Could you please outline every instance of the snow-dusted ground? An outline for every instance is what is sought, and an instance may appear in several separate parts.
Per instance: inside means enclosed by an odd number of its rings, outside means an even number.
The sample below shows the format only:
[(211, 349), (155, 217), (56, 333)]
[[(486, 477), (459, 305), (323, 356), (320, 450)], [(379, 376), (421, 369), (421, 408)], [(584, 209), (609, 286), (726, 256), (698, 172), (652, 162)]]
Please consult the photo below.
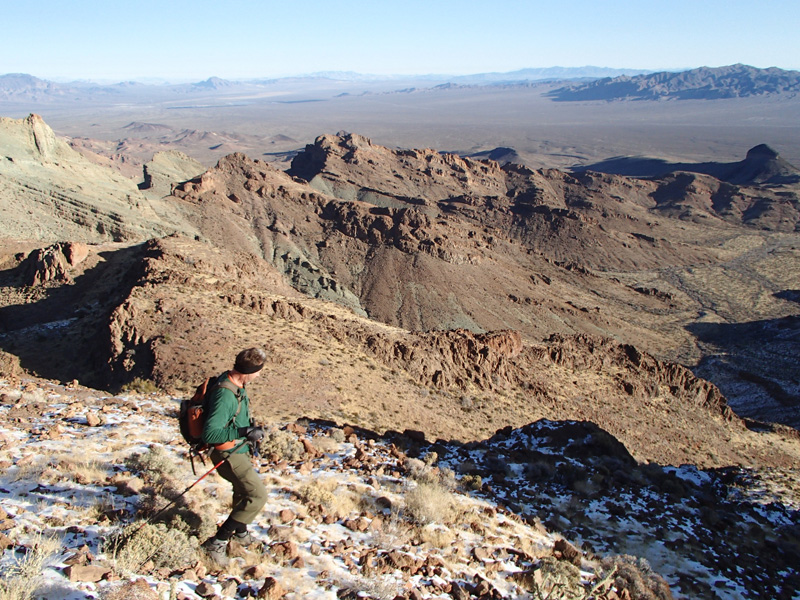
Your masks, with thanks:
[(443, 455), (440, 464), (455, 467), (472, 462), (475, 470), (483, 473), (483, 496), (506, 504), (523, 516), (539, 518), (544, 524), (598, 554), (629, 554), (646, 558), (652, 568), (668, 580), (676, 598), (800, 598), (800, 506), (793, 497), (784, 497), (761, 481), (759, 475), (747, 469), (702, 471), (693, 466), (669, 467), (636, 464), (624, 451), (598, 438), (593, 425), (584, 423), (565, 424), (542, 421), (496, 436), (485, 442), (470, 444)]
[[(269, 493), (268, 503), (252, 528), (260, 545), (238, 551), (228, 567), (220, 569), (198, 554), (189, 559), (177, 554), (169, 568), (154, 563), (123, 566), (105, 541), (135, 519), (145, 497), (147, 476), (132, 469), (131, 456), (159, 452), (173, 467), (177, 492), (189, 486), (205, 469), (193, 475), (177, 428), (175, 400), (162, 396), (102, 397), (97, 391), (30, 382), (22, 388), (0, 381), (0, 501), (0, 531), (8, 541), (0, 566), (9, 577), (39, 532), (59, 539), (59, 548), (41, 577), (37, 598), (96, 599), (139, 577), (160, 598), (197, 598), (199, 593), (228, 597), (253, 596), (272, 580), (278, 583), (287, 598), (453, 598), (467, 592), (505, 598), (535, 598), (528, 575), (538, 570), (540, 584), (552, 557), (567, 558), (553, 547), (562, 536), (584, 551), (574, 575), (587, 591), (601, 573), (600, 559), (614, 554), (642, 557), (669, 582), (675, 598), (800, 598), (799, 507), (768, 494), (755, 473), (639, 465), (589, 424), (540, 422), (468, 445), (408, 443), (401, 451), (389, 440), (320, 423), (292, 424), (276, 438), (302, 449), (289, 461), (262, 456), (258, 464)], [(175, 504), (206, 519), (201, 539), (189, 539), (192, 550), (226, 517), (230, 486), (214, 473), (184, 494), (189, 504)], [(88, 562), (106, 573), (100, 581), (70, 581), (66, 563), (88, 552)], [(422, 514), (411, 503), (425, 487), (445, 492), (442, 498), (425, 497)], [(470, 479), (474, 492), (446, 486)], [(606, 585), (591, 597), (600, 598), (612, 588)]]
[[(141, 475), (130, 471), (130, 456), (160, 449), (180, 470), (181, 485), (189, 486), (194, 480), (174, 418), (176, 402), (162, 396), (101, 397), (90, 390), (70, 391), (55, 385), (18, 390), (3, 382), (0, 386), (0, 497), (3, 509), (2, 530), (10, 541), (0, 564), (8, 577), (39, 533), (59, 539), (59, 547), (42, 576), (35, 597), (71, 599), (98, 598), (133, 579), (142, 578), (159, 597), (195, 598), (200, 593), (255, 595), (270, 577), (279, 583), (288, 598), (334, 599), (348, 589), (362, 597), (393, 598), (399, 595), (427, 598), (450, 598), (456, 587), (475, 590), (480, 585), (498, 597), (533, 597), (511, 575), (531, 569), (539, 556), (551, 556), (556, 537), (488, 501), (453, 491), (446, 492), (451, 516), (444, 522), (412, 522), (406, 500), (423, 479), (409, 477), (409, 464), (423, 477), (443, 482), (437, 472), (420, 461), (410, 461), (390, 443), (351, 436), (344, 442), (342, 429), (311, 425), (286, 435), (310, 441), (316, 457), (304, 453), (295, 462), (261, 460), (261, 470), (269, 492), (269, 502), (251, 529), (263, 548), (240, 549), (241, 556), (221, 570), (201, 558), (166, 570), (147, 565), (138, 571), (121, 568), (105, 541), (135, 516), (140, 498), (125, 487)], [(210, 520), (219, 523), (227, 516), (228, 483), (213, 473), (186, 493), (194, 506), (217, 507)], [(89, 564), (108, 570), (101, 581), (70, 581), (67, 575), (68, 560), (88, 551)], [(595, 564), (585, 559), (580, 576), (587, 586), (594, 578)], [(321, 504), (308, 500), (309, 490), (320, 493)]]

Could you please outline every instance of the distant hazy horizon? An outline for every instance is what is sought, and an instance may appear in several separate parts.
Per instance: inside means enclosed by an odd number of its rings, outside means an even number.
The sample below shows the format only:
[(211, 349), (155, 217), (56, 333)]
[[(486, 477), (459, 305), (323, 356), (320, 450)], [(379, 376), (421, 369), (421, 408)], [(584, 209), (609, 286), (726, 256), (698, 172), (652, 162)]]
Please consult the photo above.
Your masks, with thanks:
[[(381, 82), (427, 80), (433, 81), (484, 78), (488, 81), (503, 80), (503, 76), (514, 76), (529, 72), (546, 72), (550, 71), (565, 73), (564, 77), (602, 77), (626, 74), (630, 75), (656, 72), (650, 69), (620, 68), (606, 66), (588, 65), (577, 67), (566, 67), (555, 65), (547, 67), (528, 67), (507, 71), (494, 71), (456, 74), (452, 73), (436, 73), (388, 74), (364, 73), (349, 71), (327, 71), (291, 74), (277, 77), (253, 77), (227, 78), (212, 74), (199, 78), (169, 79), (151, 76), (128, 79), (95, 79), (87, 77), (70, 78), (66, 77), (43, 77), (36, 73), (14, 72), (0, 72), (0, 77), (11, 76), (30, 76), (40, 80), (63, 84), (78, 83), (108, 85), (131, 82), (153, 85), (174, 85), (203, 82), (213, 79), (242, 83), (284, 79), (325, 78), (344, 80)], [(556, 78), (561, 76), (553, 75), (525, 76), (531, 80)], [(682, 72), (690, 68), (661, 69), (667, 72)]]
[(495, 7), (473, 0), (408, 0), (404, 3), (310, 0), (299, 3), (193, 0), (142, 0), (136, 3), (112, 3), (96, 0), (78, 0), (67, 3), (54, 0), (9, 0), (3, 4), (4, 33), (0, 42), (0, 73), (24, 73), (52, 81), (90, 80), (100, 82), (141, 81), (191, 82), (216, 77), (232, 80), (305, 76), (321, 72), (351, 72), (380, 76), (461, 75), (510, 72), (528, 68), (606, 66), (610, 68), (655, 71), (680, 71), (704, 66), (716, 67), (740, 63), (762, 68), (800, 69), (800, 14), (795, 0), (772, 0), (759, 6), (740, 0), (650, 2), (619, 0), (600, 3), (588, 0), (559, 3), (512, 0)]

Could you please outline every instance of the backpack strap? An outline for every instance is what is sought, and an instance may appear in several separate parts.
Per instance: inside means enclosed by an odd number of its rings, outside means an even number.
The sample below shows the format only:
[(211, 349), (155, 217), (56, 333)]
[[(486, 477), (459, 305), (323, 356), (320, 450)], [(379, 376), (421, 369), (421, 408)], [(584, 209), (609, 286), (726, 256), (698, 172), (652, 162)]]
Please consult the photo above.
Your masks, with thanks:
[[(214, 385), (209, 387), (207, 394), (209, 394), (216, 388), (221, 387), (229, 390), (233, 392), (237, 400), (237, 408), (227, 425), (228, 426), (232, 425), (241, 411), (242, 403), (242, 389), (235, 385), (226, 375), (222, 381), (217, 380)], [(214, 446), (219, 451), (225, 451), (230, 450), (236, 446), (235, 441), (230, 441)]]
[(229, 390), (233, 392), (237, 400), (237, 409), (228, 424), (232, 424), (240, 412), (242, 403), (241, 400), (241, 392), (242, 388), (240, 388), (233, 383), (227, 377), (221, 382), (217, 383), (217, 387), (222, 387)]

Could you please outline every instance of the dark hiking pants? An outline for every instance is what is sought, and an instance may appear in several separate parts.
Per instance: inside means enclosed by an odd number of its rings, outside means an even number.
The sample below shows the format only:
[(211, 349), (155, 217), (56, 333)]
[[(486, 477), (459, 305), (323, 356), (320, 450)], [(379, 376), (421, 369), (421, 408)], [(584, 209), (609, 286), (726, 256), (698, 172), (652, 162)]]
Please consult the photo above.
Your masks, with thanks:
[[(266, 503), (267, 493), (265, 486), (253, 467), (249, 453), (237, 453), (229, 456), (217, 469), (221, 476), (232, 484), (233, 490), (233, 503), (230, 518), (240, 523), (248, 524), (253, 521)], [(212, 461), (216, 464), (226, 456), (214, 449), (211, 454)]]

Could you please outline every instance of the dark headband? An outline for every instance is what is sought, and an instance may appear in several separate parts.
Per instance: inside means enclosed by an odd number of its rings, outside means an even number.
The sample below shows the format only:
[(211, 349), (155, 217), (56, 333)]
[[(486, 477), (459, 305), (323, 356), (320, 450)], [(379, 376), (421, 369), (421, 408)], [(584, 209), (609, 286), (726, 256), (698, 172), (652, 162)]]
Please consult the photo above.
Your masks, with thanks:
[(252, 374), (258, 372), (263, 368), (264, 364), (254, 364), (247, 361), (242, 361), (238, 360), (235, 362), (234, 369), (241, 374)]

